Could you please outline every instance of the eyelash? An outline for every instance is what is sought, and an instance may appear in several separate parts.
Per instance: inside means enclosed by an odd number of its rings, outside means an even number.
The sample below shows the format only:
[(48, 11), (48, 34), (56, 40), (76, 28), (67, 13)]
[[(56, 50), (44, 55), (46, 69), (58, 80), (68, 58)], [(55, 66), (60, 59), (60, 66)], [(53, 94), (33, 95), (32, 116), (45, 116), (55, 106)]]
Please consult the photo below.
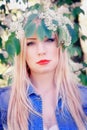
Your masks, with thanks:
[(55, 40), (55, 38), (49, 38), (45, 41), (48, 42), (54, 42)]
[[(45, 41), (48, 42), (54, 42), (55, 40), (55, 38), (49, 38)], [(27, 45), (28, 46), (33, 45), (35, 43), (31, 41), (32, 42), (28, 42)]]
[(28, 41), (27, 46), (33, 45), (35, 43), (33, 42), (29, 42)]

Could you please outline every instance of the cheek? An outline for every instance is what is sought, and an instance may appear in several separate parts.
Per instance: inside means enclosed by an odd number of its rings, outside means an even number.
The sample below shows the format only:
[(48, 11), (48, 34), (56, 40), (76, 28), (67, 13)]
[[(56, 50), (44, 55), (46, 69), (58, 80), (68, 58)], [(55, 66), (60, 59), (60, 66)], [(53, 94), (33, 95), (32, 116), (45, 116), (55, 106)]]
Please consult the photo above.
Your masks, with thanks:
[(30, 69), (33, 65), (34, 66), (36, 58), (35, 55), (36, 57), (35, 50), (33, 49), (28, 48), (26, 51), (26, 61)]
[(58, 48), (57, 48), (53, 51), (53, 55), (52, 55), (54, 62), (55, 65), (58, 65)]
[(30, 50), (28, 48), (26, 51), (26, 61), (29, 67), (30, 62), (31, 64), (32, 59), (32, 55), (30, 54), (32, 54)]
[(34, 53), (32, 49), (28, 48), (27, 47), (26, 54), (26, 59), (32, 59), (32, 58), (34, 55)]
[(54, 58), (58, 58), (58, 48), (54, 48), (54, 50), (53, 48), (51, 53)]

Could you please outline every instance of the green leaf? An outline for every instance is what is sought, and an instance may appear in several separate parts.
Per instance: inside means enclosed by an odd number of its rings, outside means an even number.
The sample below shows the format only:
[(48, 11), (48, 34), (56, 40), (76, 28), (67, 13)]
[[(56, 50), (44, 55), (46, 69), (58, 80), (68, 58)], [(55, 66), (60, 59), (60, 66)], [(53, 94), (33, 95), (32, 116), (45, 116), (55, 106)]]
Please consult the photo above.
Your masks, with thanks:
[(68, 47), (68, 51), (71, 57), (74, 56), (75, 52), (75, 48), (72, 44)]
[(15, 49), (12, 41), (10, 40), (8, 40), (5, 45), (5, 48), (11, 58), (13, 58), (15, 54)]
[(4, 79), (2, 74), (0, 74), (0, 79)]
[(65, 30), (63, 29), (65, 28), (59, 27), (58, 29), (58, 33), (59, 43), (61, 43), (61, 41), (67, 39), (67, 34)]
[(45, 32), (45, 36), (49, 38), (51, 38), (52, 34), (52, 31), (47, 28), (44, 22), (44, 20), (42, 20), (41, 23)]
[(58, 1), (57, 4), (58, 5), (60, 6), (66, 4), (72, 4), (72, 0), (56, 0)]
[(9, 37), (7, 41), (6, 40), (5, 48), (9, 55), (9, 56), (13, 58), (16, 53), (18, 55), (20, 52), (20, 44), (19, 40), (15, 37), (15, 33), (12, 33)]
[(76, 42), (78, 39), (78, 34), (76, 30), (72, 28), (68, 23), (67, 25), (67, 29), (68, 29), (72, 39), (71, 42), (72, 40), (72, 44)]
[[(27, 0), (23, 0), (24, 3), (27, 3), (29, 1)], [(19, 0), (15, 0), (17, 1)]]
[(86, 39), (87, 41), (87, 36), (83, 35), (82, 34), (81, 39), (85, 41)]
[(80, 25), (78, 23), (74, 23), (74, 27), (75, 31), (79, 33), (79, 31)]
[(0, 10), (3, 10), (5, 14), (6, 11), (6, 8), (4, 4), (3, 3), (0, 7)]
[(72, 14), (75, 18), (76, 17), (81, 13), (84, 14), (84, 11), (79, 7), (77, 7), (73, 9)]
[(6, 3), (9, 3), (10, 1), (11, 0), (6, 0)]
[(84, 67), (87, 67), (87, 63), (84, 62), (82, 63)]
[(82, 55), (82, 51), (80, 47), (78, 46), (73, 46), (73, 44), (72, 44), (68, 47), (67, 48), (69, 53), (71, 57), (75, 56), (73, 55), (77, 53), (77, 54), (80, 58)]
[(87, 76), (85, 72), (83, 72), (79, 75), (80, 81), (81, 81), (83, 85), (87, 85)]
[(80, 47), (78, 46), (79, 47), (75, 47), (75, 51), (77, 52), (79, 57), (83, 56), (82, 55), (82, 51)]
[(7, 83), (9, 85), (13, 84), (12, 83), (12, 77), (9, 77)]
[(82, 52), (80, 47), (78, 46), (76, 46), (70, 45), (68, 48), (69, 53), (72, 58), (76, 52), (80, 58), (82, 56)]
[(25, 24), (24, 29), (28, 26), (28, 24), (34, 20), (38, 15), (36, 14), (31, 14), (28, 19), (26, 25)]
[(58, 25), (58, 21), (54, 20), (52, 20), (52, 23), (56, 25)]
[(6, 63), (4, 64), (8, 63), (6, 62), (6, 58), (4, 58), (3, 54), (0, 54), (0, 60), (1, 64), (2, 64)]
[(13, 43), (15, 48), (15, 51), (17, 55), (19, 54), (21, 50), (20, 46), (20, 42), (19, 39), (18, 39), (14, 37), (13, 39)]
[(36, 27), (35, 23), (31, 22), (33, 23), (28, 23), (25, 28), (24, 31), (25, 31), (25, 35), (27, 38), (33, 35), (36, 29)]
[(42, 40), (43, 40), (45, 36), (45, 32), (43, 26), (41, 25), (39, 25), (37, 29), (37, 34), (39, 39)]
[(42, 5), (41, 5), (38, 3), (36, 3), (36, 4), (30, 7), (29, 10), (41, 10), (42, 9)]
[(0, 48), (2, 48), (2, 38), (0, 36)]
[(38, 26), (37, 30), (37, 34), (40, 40), (43, 40), (45, 36), (46, 37), (51, 38), (52, 32), (49, 30), (47, 28), (44, 23), (44, 20), (42, 20), (40, 25)]

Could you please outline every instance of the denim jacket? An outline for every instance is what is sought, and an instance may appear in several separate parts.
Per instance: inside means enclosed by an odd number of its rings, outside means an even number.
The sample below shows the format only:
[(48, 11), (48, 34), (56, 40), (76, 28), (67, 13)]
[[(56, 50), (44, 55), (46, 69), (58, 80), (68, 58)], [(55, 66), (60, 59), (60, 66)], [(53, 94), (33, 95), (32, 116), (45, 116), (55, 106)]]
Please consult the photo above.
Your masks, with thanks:
[[(61, 97), (58, 101), (58, 104), (55, 111), (56, 118), (59, 129), (60, 130), (78, 130), (78, 129), (75, 122), (72, 117), (70, 113), (66, 107), (64, 107), (64, 110), (62, 114), (61, 109), (61, 104), (62, 102)], [(8, 130), (7, 125), (7, 116), (8, 106), (10, 95), (11, 89), (10, 87), (6, 87), (4, 88), (0, 88), (0, 130)], [(36, 94), (32, 86), (30, 86), (28, 90), (28, 99), (31, 100), (32, 104), (34, 108), (37, 112), (42, 113), (42, 100), (40, 96)], [(30, 112), (29, 117), (28, 126), (29, 130), (43, 130), (43, 121), (41, 117), (35, 114), (31, 113)], [(87, 87), (84, 87), (80, 86), (79, 89), (80, 89), (80, 93), (82, 102), (82, 106), (85, 113), (87, 116)], [(87, 128), (85, 129), (87, 130)]]

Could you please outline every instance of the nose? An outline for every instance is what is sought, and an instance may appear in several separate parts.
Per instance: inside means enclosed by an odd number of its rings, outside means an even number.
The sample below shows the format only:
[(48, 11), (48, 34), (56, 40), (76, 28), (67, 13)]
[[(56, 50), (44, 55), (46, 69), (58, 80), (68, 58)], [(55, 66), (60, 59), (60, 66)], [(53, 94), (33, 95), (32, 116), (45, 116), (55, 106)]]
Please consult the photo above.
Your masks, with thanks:
[(45, 55), (46, 54), (46, 50), (44, 44), (41, 42), (40, 42), (37, 47), (37, 51), (38, 55)]

